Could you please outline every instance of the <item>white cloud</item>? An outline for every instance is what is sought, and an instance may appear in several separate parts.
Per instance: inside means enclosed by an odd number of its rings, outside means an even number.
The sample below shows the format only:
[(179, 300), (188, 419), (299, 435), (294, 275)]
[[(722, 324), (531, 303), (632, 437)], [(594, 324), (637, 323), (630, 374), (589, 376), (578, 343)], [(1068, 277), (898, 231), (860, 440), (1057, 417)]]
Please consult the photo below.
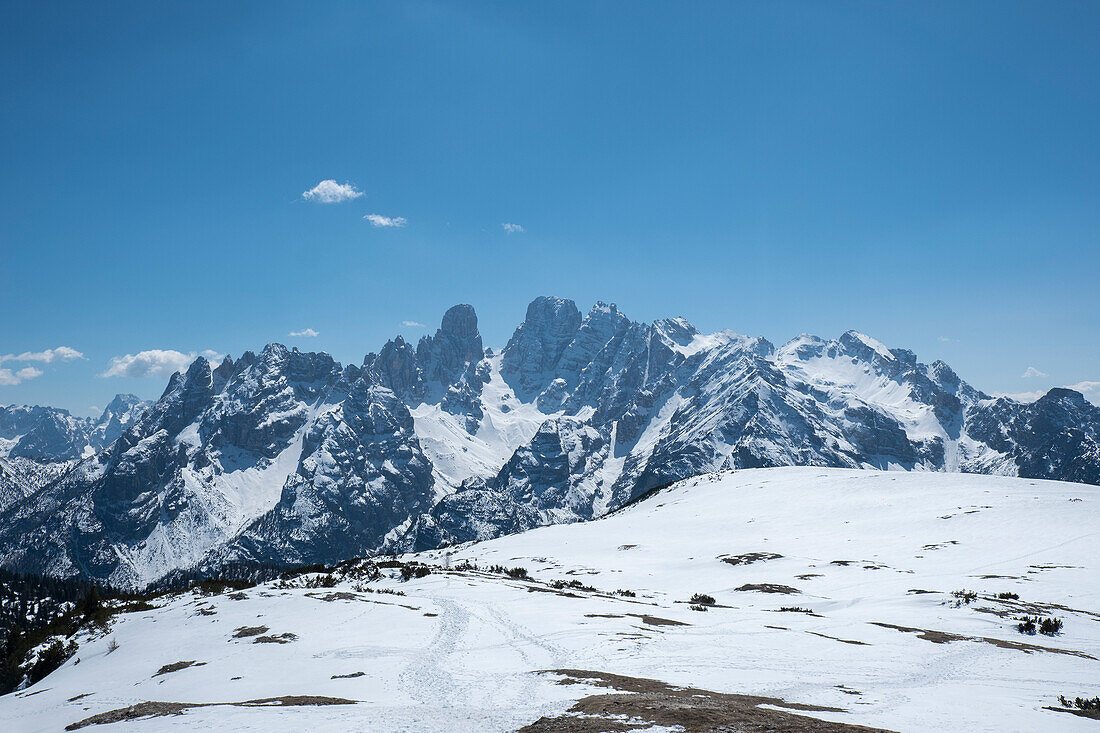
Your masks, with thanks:
[(1029, 378), (1046, 377), (1048, 374), (1044, 373), (1032, 366), (1028, 366), (1024, 372), (1021, 376), (1021, 378)]
[(24, 381), (34, 379), (42, 375), (43, 371), (33, 367), (26, 367), (15, 371), (5, 368), (0, 368), (0, 386), (12, 386), (17, 385)]
[(401, 322), (402, 325), (406, 327), (419, 328), (424, 328), (426, 325), (413, 320), (406, 320)]
[(362, 217), (370, 222), (372, 226), (382, 228), (394, 227), (398, 228), (406, 226), (407, 220), (403, 217), (390, 217), (382, 215), (376, 213), (372, 213)]
[(1100, 405), (1100, 381), (1081, 381), (1076, 384), (1067, 386), (1067, 388), (1080, 392), (1093, 403)]
[(340, 184), (330, 178), (320, 182), (312, 188), (302, 193), (302, 198), (308, 200), (326, 204), (337, 203), (355, 199), (364, 195), (362, 191), (357, 190), (355, 186), (349, 183)]
[(302, 330), (289, 332), (289, 337), (302, 338), (314, 338), (319, 336), (319, 332), (311, 328), (307, 328)]
[(504, 230), (507, 234), (519, 233), (523, 233), (527, 230), (521, 225), (513, 223), (502, 223), (501, 225)]
[[(111, 358), (108, 367), (100, 376), (105, 377), (128, 377), (132, 378), (163, 377), (186, 369), (200, 354), (193, 352), (187, 354), (173, 350), (154, 349)], [(220, 360), (223, 356), (212, 350), (204, 350), (201, 355), (212, 361)]]
[(0, 355), (0, 363), (7, 361), (32, 361), (37, 362), (50, 363), (55, 360), (68, 361), (85, 358), (82, 353), (68, 346), (61, 346), (53, 349), (48, 349), (38, 352), (24, 352), (20, 354), (12, 354)]
[(958, 343), (958, 339), (953, 338), (944, 336), (939, 336), (938, 341), (945, 343)]

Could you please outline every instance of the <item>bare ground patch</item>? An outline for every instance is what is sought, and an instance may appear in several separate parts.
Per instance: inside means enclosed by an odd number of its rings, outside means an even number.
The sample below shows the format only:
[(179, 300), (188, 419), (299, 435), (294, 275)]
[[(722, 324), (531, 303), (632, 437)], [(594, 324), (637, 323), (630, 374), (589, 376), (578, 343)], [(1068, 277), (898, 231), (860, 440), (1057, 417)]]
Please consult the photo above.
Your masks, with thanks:
[(315, 706), (356, 704), (358, 701), (340, 698), (317, 696), (296, 696), (295, 695), (238, 702), (212, 703), (188, 703), (152, 701), (144, 702), (94, 715), (66, 726), (67, 731), (77, 730), (90, 725), (99, 725), (172, 715), (181, 715), (190, 708), (226, 706), (243, 707)]
[(152, 677), (155, 677), (171, 673), (194, 666), (202, 666), (206, 664), (206, 662), (197, 662), (192, 660), (190, 661), (180, 661), (162, 666)]
[(1084, 710), (1069, 708), (1062, 708), (1047, 706), (1043, 709), (1059, 712), (1067, 713), (1094, 720), (1100, 720), (1100, 710)]
[(247, 626), (243, 626), (236, 629), (233, 638), (244, 638), (256, 636), (263, 634), (269, 631), (269, 627), (261, 625), (252, 627)]
[(745, 584), (735, 589), (737, 591), (753, 591), (765, 593), (782, 594), (798, 594), (801, 592), (796, 588), (785, 585), (770, 583), (759, 583), (755, 584)]
[(655, 626), (688, 626), (691, 624), (684, 622), (653, 616), (646, 614), (637, 614), (631, 613), (626, 615), (641, 619), (644, 624)]
[(1056, 648), (986, 637), (960, 635), (947, 632), (909, 627), (880, 622), (870, 622), (875, 625), (900, 631), (917, 634), (917, 638), (940, 644), (958, 641), (966, 641), (986, 643), (1001, 648), (1022, 651), (1026, 653), (1037, 651), (1074, 656), (1087, 659), (1096, 660), (1093, 656), (1080, 651)]
[(520, 729), (519, 733), (595, 733), (640, 730), (654, 726), (679, 726), (687, 733), (713, 733), (737, 731), (754, 731), (761, 733), (884, 733), (883, 729), (831, 722), (761, 706), (766, 705), (805, 712), (846, 712), (842, 709), (790, 703), (778, 698), (721, 693), (693, 688), (678, 687), (656, 680), (623, 676), (593, 671), (561, 669), (545, 672), (562, 676), (559, 684), (585, 684), (612, 689), (612, 693), (591, 695), (580, 700), (564, 715), (542, 718)]
[(833, 640), (847, 644), (854, 645), (870, 645), (866, 642), (855, 640), (850, 640), (828, 635), (826, 634), (812, 631), (805, 632), (819, 637)]

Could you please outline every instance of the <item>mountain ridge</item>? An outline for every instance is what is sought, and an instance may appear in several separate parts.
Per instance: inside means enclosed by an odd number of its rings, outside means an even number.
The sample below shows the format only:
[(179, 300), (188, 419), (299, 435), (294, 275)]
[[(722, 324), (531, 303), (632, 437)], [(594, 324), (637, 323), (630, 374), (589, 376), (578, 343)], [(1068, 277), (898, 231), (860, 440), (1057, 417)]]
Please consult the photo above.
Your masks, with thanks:
[(213, 365), (202, 357), (171, 377), (162, 396), (99, 451), (0, 506), (0, 563), (9, 568), (106, 579), (123, 586), (149, 583), (169, 572), (242, 561), (289, 563), (330, 562), (379, 551), (421, 550), (558, 523), (596, 518), (662, 484), (715, 470), (792, 465), (972, 472), (1100, 483), (1100, 410), (1073, 390), (1055, 389), (1033, 404), (992, 397), (968, 385), (943, 361), (923, 365), (909, 349), (893, 349), (855, 330), (830, 340), (804, 334), (777, 348), (765, 339), (723, 331), (704, 335), (681, 317), (646, 323), (632, 321), (613, 304), (598, 302), (584, 316), (571, 300), (545, 296), (531, 302), (525, 318), (499, 353), (484, 347), (472, 305), (449, 308), (436, 332), (413, 346), (398, 335), (358, 365), (342, 365), (323, 352), (304, 352), (277, 344)]

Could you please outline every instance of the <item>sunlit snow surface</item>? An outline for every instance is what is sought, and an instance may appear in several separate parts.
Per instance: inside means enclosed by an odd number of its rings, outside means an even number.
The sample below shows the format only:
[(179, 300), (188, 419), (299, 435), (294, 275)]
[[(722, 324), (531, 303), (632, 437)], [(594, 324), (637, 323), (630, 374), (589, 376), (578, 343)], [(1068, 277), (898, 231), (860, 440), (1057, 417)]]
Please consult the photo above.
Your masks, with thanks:
[[(91, 715), (145, 701), (230, 702), (286, 695), (324, 695), (361, 701), (349, 706), (280, 708), (196, 707), (182, 714), (84, 728), (88, 731), (234, 730), (265, 731), (505, 731), (562, 711), (594, 689), (560, 684), (534, 670), (572, 667), (645, 677), (722, 692), (759, 694), (844, 709), (845, 713), (815, 713), (818, 717), (902, 731), (1092, 731), (1097, 722), (1043, 709), (1059, 696), (1094, 696), (1100, 676), (1100, 538), (1096, 525), (1100, 487), (989, 476), (797, 468), (732, 471), (688, 480), (599, 521), (548, 527), (451, 551), (450, 564), (525, 566), (534, 583), (482, 572), (439, 570), (420, 580), (385, 579), (365, 587), (403, 591), (405, 596), (355, 591), (349, 581), (335, 588), (279, 590), (272, 584), (245, 590), (243, 599), (185, 594), (158, 602), (159, 609), (121, 616), (109, 635), (84, 642), (75, 659), (33, 687), (0, 699), (0, 731), (56, 731)], [(1021, 602), (1059, 605), (1045, 612), (1066, 622), (1059, 636), (1023, 636), (1014, 629)], [(233, 638), (235, 628), (261, 625), (298, 638), (282, 645)], [(970, 638), (937, 643), (877, 623), (943, 632)], [(735, 589), (760, 582), (792, 586), (796, 596)], [(547, 592), (553, 580), (577, 580), (600, 591)], [(719, 606), (698, 613), (685, 602), (694, 592), (713, 595)], [(721, 560), (749, 553), (775, 553), (783, 557), (734, 565)], [(980, 638), (1030, 644), (1077, 654), (998, 647)], [(154, 677), (163, 665), (192, 660), (206, 664)], [(956, 607), (951, 592), (965, 589), (979, 592), (977, 601)], [(683, 622), (683, 626), (653, 625), (630, 613)], [(443, 550), (416, 558), (442, 567)], [(996, 601), (997, 592), (1017, 592), (1020, 603)], [(776, 610), (783, 606), (802, 606), (817, 615)], [(618, 588), (636, 592), (635, 599), (613, 595)], [(338, 590), (355, 595), (323, 601)], [(120, 646), (108, 655), (110, 638)]]
[(474, 435), (467, 431), (465, 416), (448, 413), (438, 404), (423, 403), (410, 410), (415, 420), (414, 427), (421, 448), (432, 462), (436, 485), (436, 499), (441, 498), (459, 486), (463, 480), (473, 477), (489, 478), (496, 474), (517, 449), (531, 440), (543, 422), (560, 413), (547, 414), (540, 411), (534, 403), (522, 403), (500, 375), (500, 355), (486, 359), (490, 365), (490, 379), (481, 392), (481, 402), (484, 415)]

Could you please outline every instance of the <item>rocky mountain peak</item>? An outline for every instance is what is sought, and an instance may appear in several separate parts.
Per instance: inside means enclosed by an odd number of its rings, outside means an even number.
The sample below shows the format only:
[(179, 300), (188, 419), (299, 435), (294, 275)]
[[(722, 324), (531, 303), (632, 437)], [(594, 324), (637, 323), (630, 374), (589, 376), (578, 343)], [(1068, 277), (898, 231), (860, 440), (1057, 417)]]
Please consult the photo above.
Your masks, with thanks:
[[(550, 296), (539, 296), (528, 305), (525, 319), (515, 331), (502, 351), (501, 374), (522, 401), (530, 401), (545, 389), (554, 378), (552, 372), (562, 358), (563, 353), (577, 335), (582, 323), (581, 315), (574, 301)], [(611, 323), (617, 313), (613, 306), (604, 306), (600, 304), (589, 315), (588, 324)], [(592, 325), (602, 332), (603, 327)]]
[(468, 365), (478, 363), (484, 357), (484, 348), (477, 324), (477, 316), (472, 306), (464, 304), (451, 307), (444, 315), (440, 327), (433, 336), (424, 336), (417, 346), (417, 359), (425, 381), (446, 387), (458, 381)]

